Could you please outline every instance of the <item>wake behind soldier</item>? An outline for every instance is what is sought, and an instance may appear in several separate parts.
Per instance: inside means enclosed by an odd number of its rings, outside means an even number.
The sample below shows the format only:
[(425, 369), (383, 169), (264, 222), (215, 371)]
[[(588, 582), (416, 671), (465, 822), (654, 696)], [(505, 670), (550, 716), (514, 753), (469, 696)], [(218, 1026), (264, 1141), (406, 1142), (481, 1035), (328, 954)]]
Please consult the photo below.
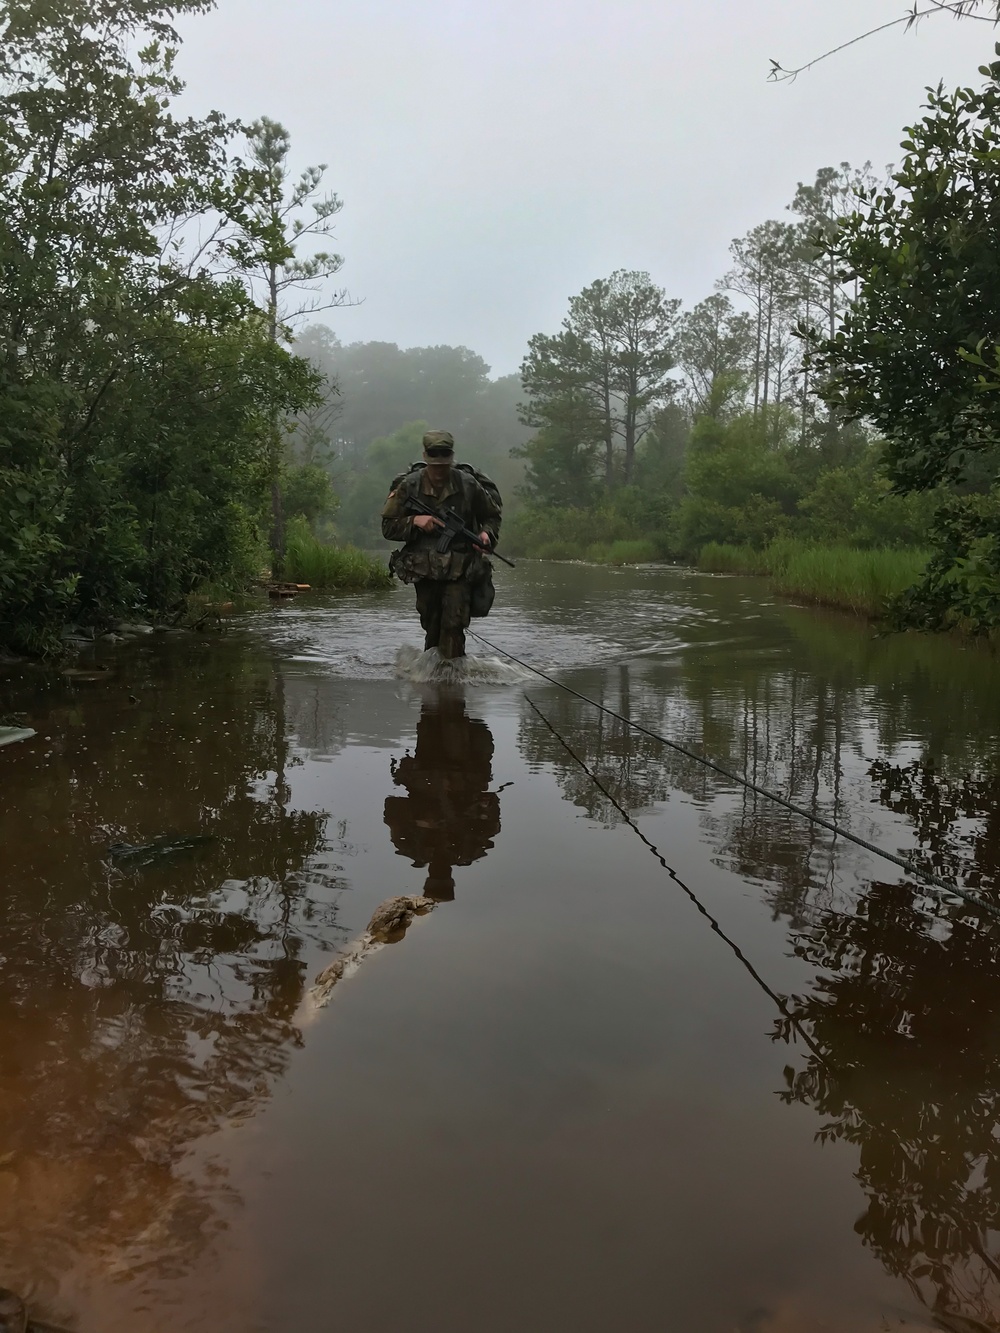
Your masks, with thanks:
[(490, 562), (470, 539), (458, 534), (444, 550), (439, 550), (444, 524), (430, 514), (411, 511), (412, 500), (455, 515), (488, 551), (495, 546), (500, 533), (502, 502), (498, 491), (491, 481), (466, 465), (454, 465), (454, 437), (447, 431), (429, 431), (423, 438), (423, 461), (395, 480), (382, 513), (382, 535), (389, 541), (404, 541), (403, 548), (393, 554), (389, 567), (405, 582), (415, 584), (417, 608), (425, 635), (425, 650), (436, 647), (442, 658), (453, 659), (465, 656), (465, 632), (473, 615), (487, 615), (494, 595)]

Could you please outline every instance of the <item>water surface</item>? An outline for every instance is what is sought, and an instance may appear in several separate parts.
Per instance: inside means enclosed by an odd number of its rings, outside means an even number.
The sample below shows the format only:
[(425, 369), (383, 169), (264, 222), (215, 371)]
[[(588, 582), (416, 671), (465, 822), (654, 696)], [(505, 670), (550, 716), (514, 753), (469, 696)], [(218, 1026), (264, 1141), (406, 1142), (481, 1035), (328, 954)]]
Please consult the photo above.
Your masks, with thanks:
[[(310, 599), (232, 621), (224, 635), (159, 635), (106, 650), (111, 677), (97, 684), (34, 674), (0, 676), (0, 720), (35, 727), (37, 739), (0, 748), (0, 1283), (26, 1291), (38, 1312), (87, 1333), (276, 1333), (291, 1328), (577, 1333), (600, 1329), (830, 1333), (891, 1328), (1000, 1329), (1000, 938), (994, 917), (929, 893), (893, 866), (663, 747), (543, 680), (444, 688), (395, 678), (399, 646), (420, 641), (406, 589), (387, 595)], [(988, 654), (931, 639), (881, 638), (854, 620), (774, 602), (761, 582), (681, 572), (530, 564), (499, 575), (498, 609), (481, 627), (492, 641), (643, 726), (694, 746), (854, 832), (999, 902), (998, 667)], [(363, 930), (376, 904), (397, 893), (428, 893), (439, 906), (335, 989), (328, 1009), (309, 1004), (312, 979)], [(112, 843), (143, 844), (166, 835), (211, 839), (145, 866), (107, 857)]]

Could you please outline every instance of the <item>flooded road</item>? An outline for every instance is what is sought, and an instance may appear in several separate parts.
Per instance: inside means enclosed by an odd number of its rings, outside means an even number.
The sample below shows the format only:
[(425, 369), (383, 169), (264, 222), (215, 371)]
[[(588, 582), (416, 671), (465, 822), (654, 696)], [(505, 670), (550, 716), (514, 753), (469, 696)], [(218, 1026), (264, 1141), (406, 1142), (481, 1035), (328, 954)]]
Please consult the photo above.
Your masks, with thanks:
[[(588, 1333), (599, 1330), (771, 1333), (1000, 1328), (1000, 927), (991, 916), (928, 894), (892, 865), (724, 779), (537, 678), (445, 689), (395, 677), (398, 648), (419, 642), (408, 590), (356, 598), (313, 598), (232, 621), (225, 635), (156, 635), (106, 650), (107, 681), (0, 675), (0, 720), (35, 727), (38, 738), (0, 749), (0, 1283), (27, 1294), (36, 1313), (85, 1333), (255, 1333), (349, 1328), (371, 1333)], [(941, 641), (876, 637), (857, 621), (773, 602), (760, 582), (682, 572), (530, 564), (498, 574), (498, 608), (482, 628), (490, 639), (645, 726), (691, 745), (862, 836), (1000, 902), (1000, 668), (989, 655)], [(334, 988), (328, 1008), (309, 1003), (314, 978), (358, 937), (381, 901), (424, 893), (438, 905)], [(142, 858), (108, 851), (168, 837), (198, 840)]]

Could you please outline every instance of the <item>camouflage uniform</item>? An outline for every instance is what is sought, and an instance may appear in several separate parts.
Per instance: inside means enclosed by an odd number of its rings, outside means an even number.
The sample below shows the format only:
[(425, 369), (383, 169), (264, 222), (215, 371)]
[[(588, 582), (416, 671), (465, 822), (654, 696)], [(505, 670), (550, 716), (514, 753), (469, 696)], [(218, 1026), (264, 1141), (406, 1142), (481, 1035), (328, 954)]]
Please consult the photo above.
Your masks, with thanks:
[(487, 559), (460, 538), (455, 538), (448, 552), (437, 551), (441, 529), (426, 532), (415, 526), (405, 506), (406, 494), (414, 494), (437, 507), (454, 511), (465, 525), (477, 533), (485, 530), (495, 546), (499, 536), (502, 514), (492, 498), (472, 475), (453, 466), (441, 491), (433, 491), (425, 468), (408, 473), (390, 495), (382, 512), (382, 535), (388, 540), (406, 543), (395, 567), (402, 577), (416, 585), (416, 604), (425, 637), (425, 650), (436, 646), (443, 658), (458, 658), (465, 654), (465, 631), (470, 623), (472, 586), (488, 575)]

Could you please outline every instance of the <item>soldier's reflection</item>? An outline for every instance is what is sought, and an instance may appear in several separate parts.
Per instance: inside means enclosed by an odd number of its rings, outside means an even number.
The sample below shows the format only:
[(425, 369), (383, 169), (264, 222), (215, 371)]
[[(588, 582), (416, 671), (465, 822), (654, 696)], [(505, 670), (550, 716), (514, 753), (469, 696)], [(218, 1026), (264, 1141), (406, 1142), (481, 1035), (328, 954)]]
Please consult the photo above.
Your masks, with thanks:
[(499, 794), (490, 790), (494, 741), (486, 722), (468, 717), (463, 696), (441, 694), (425, 702), (417, 725), (415, 752), (392, 762), (393, 780), (406, 794), (387, 797), (384, 817), (398, 854), (407, 857), (415, 867), (428, 869), (423, 894), (440, 902), (454, 899), (453, 867), (467, 866), (486, 855), (501, 827)]

